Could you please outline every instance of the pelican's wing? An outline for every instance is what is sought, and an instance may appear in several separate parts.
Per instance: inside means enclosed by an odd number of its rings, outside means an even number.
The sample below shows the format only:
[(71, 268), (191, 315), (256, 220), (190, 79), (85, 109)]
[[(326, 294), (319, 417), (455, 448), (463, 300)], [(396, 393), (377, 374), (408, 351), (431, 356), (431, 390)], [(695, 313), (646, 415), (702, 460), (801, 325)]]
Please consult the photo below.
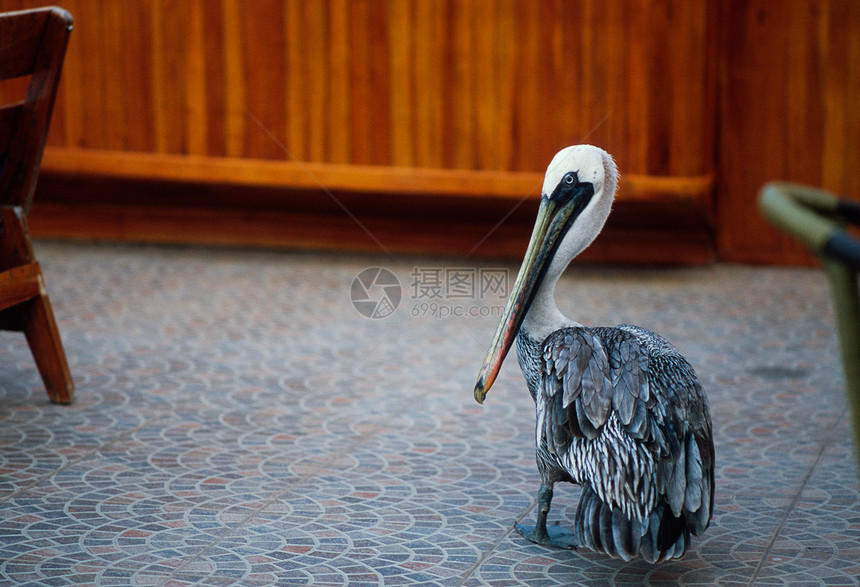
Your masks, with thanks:
[(545, 341), (543, 350), (544, 374), (540, 391), (547, 411), (544, 420), (544, 436), (548, 440), (550, 452), (560, 454), (567, 449), (571, 438), (596, 438), (607, 420), (612, 406), (613, 396), (609, 358), (601, 340), (586, 328), (567, 328), (555, 332)]
[(617, 330), (628, 332), (640, 342), (640, 349), (648, 354), (648, 379), (655, 406), (648, 409), (649, 419), (647, 434), (643, 437), (658, 466), (656, 479), (658, 495), (664, 495), (674, 516), (684, 515), (688, 530), (697, 536), (707, 527), (713, 511), (714, 465), (714, 450), (709, 408), (705, 395), (692, 367), (680, 353), (666, 340), (651, 332), (634, 326), (622, 325)]
[(597, 439), (612, 412), (616, 413), (622, 427), (634, 439), (644, 439), (649, 431), (649, 408), (653, 408), (655, 403), (650, 391), (649, 356), (643, 352), (635, 336), (622, 330), (614, 329), (567, 328), (555, 332), (545, 341), (543, 350), (544, 368), (542, 382), (542, 394), (549, 411), (555, 417), (545, 423), (566, 424), (573, 438)]
[[(713, 507), (713, 445), (707, 402), (692, 367), (668, 342), (653, 333), (633, 326), (624, 325), (617, 328), (570, 328), (559, 330), (548, 337), (543, 346), (543, 373), (540, 390), (546, 411), (541, 423), (549, 452), (558, 455), (565, 454), (574, 438), (597, 441), (601, 449), (585, 452), (594, 455), (586, 467), (600, 478), (591, 482), (604, 497), (620, 505), (627, 499), (637, 502), (636, 510), (643, 512), (664, 499), (675, 517), (685, 514), (688, 529), (697, 535), (707, 526)], [(604, 428), (614, 413), (627, 440), (603, 438)], [(633, 471), (633, 462), (651, 470)], [(625, 451), (624, 455), (609, 453)]]

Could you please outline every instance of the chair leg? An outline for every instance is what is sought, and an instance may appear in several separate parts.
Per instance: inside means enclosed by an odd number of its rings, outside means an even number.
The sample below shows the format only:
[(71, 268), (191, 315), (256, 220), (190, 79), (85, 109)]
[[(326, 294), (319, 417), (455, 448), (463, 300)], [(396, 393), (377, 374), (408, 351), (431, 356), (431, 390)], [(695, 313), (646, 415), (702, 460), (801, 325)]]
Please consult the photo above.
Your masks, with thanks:
[[(21, 304), (0, 312), (0, 329), (23, 330), (49, 397), (53, 403), (68, 404), (74, 400), (74, 386), (51, 306), (39, 268), (38, 280), (40, 293), (36, 297)], [(0, 267), (11, 268), (35, 262), (24, 213), (20, 207), (3, 205), (0, 209)]]
[(28, 315), (23, 326), (23, 330), (51, 402), (62, 404), (70, 404), (74, 398), (74, 386), (50, 302), (46, 292), (40, 296), (26, 303)]

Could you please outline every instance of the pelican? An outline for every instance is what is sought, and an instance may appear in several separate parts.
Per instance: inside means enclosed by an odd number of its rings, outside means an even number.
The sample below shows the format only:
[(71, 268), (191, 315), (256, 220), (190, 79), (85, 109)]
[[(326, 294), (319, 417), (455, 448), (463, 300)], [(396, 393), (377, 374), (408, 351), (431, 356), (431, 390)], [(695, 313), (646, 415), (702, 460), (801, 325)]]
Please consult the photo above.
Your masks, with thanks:
[[(554, 292), (558, 280), (572, 259), (594, 241), (609, 215), (619, 177), (613, 158), (601, 148), (578, 144), (561, 150), (547, 166), (536, 223), (520, 270), (474, 388), (475, 399), (482, 404), (515, 340), (519, 363), (536, 407), (536, 457), (541, 483), (537, 496), (537, 519), (534, 526), (515, 524), (517, 531), (528, 540), (543, 545), (565, 548), (583, 546), (626, 560), (639, 556), (652, 563), (680, 557), (686, 552), (693, 535), (699, 535), (707, 528), (713, 512), (714, 456), (711, 421), (707, 399), (691, 365), (668, 341), (653, 332), (627, 324), (611, 327), (586, 327), (564, 316), (555, 305)], [(556, 481), (576, 483), (582, 488), (572, 531), (546, 523)]]

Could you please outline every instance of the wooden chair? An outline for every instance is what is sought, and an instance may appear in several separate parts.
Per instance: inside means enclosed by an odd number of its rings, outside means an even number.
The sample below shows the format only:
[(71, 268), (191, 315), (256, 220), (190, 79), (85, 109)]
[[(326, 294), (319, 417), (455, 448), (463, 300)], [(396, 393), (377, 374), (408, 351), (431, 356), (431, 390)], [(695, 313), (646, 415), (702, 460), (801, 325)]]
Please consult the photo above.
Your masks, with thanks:
[(26, 217), (34, 192), (68, 39), (72, 26), (71, 14), (59, 8), (43, 8), (0, 14), (0, 80), (30, 79), (25, 98), (7, 105), (0, 101), (0, 329), (24, 332), (51, 401), (58, 403), (70, 403), (73, 399), (74, 387), (39, 264), (35, 259), (27, 228)]

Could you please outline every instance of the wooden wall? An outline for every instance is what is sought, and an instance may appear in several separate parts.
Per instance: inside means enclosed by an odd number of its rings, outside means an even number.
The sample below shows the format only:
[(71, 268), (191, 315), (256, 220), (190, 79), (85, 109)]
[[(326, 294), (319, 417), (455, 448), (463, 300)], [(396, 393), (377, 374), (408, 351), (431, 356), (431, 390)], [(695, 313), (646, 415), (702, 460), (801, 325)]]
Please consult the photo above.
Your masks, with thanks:
[[(531, 194), (532, 205), (545, 164), (560, 147), (579, 142), (597, 143), (613, 153), (623, 173), (618, 216), (599, 259), (702, 262), (712, 259), (795, 262), (807, 259), (760, 221), (754, 199), (762, 182), (774, 178), (800, 179), (859, 197), (857, 178), (850, 173), (860, 153), (858, 99), (860, 16), (852, 0), (727, 1), (707, 0), (318, 0), (64, 0), (76, 19), (31, 225), (36, 234), (170, 239), (182, 237), (180, 229), (152, 228), (167, 213), (179, 226), (182, 202), (198, 213), (208, 202), (180, 185), (204, 185), (212, 203), (249, 206), (241, 220), (255, 222), (254, 206), (281, 207), (286, 223), (292, 210), (312, 214), (330, 198), (321, 185), (382, 223), (391, 207), (412, 207), (425, 218), (434, 198), (453, 210), (464, 198), (486, 201), (486, 220), (474, 203), (462, 204), (481, 235), (480, 223), (521, 222), (503, 243), (497, 230), (481, 252), (517, 251), (528, 234), (529, 214), (504, 216), (521, 196)], [(475, 242), (468, 240), (440, 247), (440, 252), (473, 252)], [(43, 4), (33, 0), (0, 0), (0, 11)], [(75, 217), (84, 206), (103, 211), (103, 221)], [(416, 225), (405, 222), (411, 228), (390, 248), (406, 250)], [(141, 181), (170, 183), (169, 190), (140, 190)], [(236, 243), (253, 237), (254, 226), (237, 229)], [(135, 219), (145, 212), (149, 228), (135, 232)], [(194, 239), (207, 241), (205, 215)], [(286, 231), (267, 244), (292, 244)], [(441, 242), (427, 224), (424, 243)], [(356, 193), (380, 202), (376, 210)], [(129, 195), (125, 201), (114, 197), (117, 189)], [(224, 216), (218, 230), (232, 226)]]
[(823, 187), (849, 198), (860, 201), (860, 3), (849, 0), (793, 0), (782, 2), (751, 0), (723, 3), (722, 14), (719, 130), (717, 243), (721, 259), (741, 261), (787, 263), (808, 262), (810, 258), (796, 244), (770, 227), (754, 207), (758, 189), (767, 180), (784, 179)]
[[(76, 19), (51, 145), (76, 148), (256, 159), (288, 160), (284, 147), (300, 161), (453, 169), (541, 171), (560, 146), (588, 139), (607, 146), (630, 174), (693, 175), (711, 173), (713, 150), (714, 71), (709, 56), (711, 10), (708, 3), (682, 0), (607, 2), (603, 0), (522, 2), (489, 0), (181, 0), (63, 0)], [(3, 0), (3, 7), (35, 3)]]

